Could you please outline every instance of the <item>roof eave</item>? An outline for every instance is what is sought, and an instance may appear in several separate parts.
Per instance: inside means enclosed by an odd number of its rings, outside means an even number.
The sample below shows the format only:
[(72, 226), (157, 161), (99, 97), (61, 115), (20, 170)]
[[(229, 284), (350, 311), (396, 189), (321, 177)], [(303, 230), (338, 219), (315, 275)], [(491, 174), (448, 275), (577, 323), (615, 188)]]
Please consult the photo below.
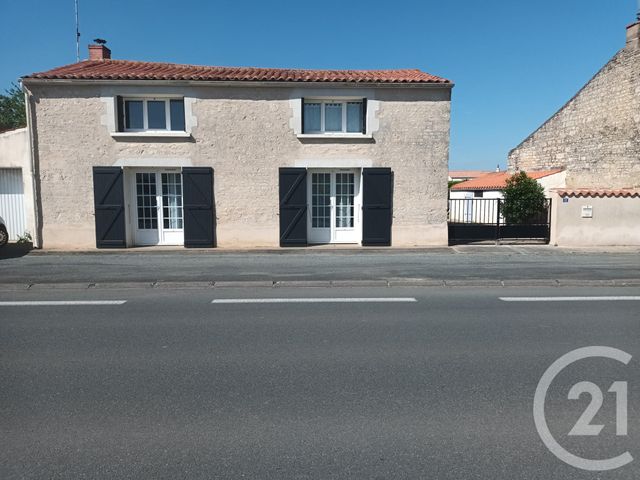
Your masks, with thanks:
[(323, 82), (311, 81), (246, 81), (242, 80), (224, 81), (200, 80), (165, 80), (161, 79), (153, 80), (146, 79), (142, 80), (126, 79), (79, 79), (57, 78), (41, 78), (30, 76), (21, 77), (22, 84), (35, 85), (57, 84), (64, 85), (68, 84), (79, 85), (156, 85), (160, 84), (174, 86), (211, 86), (262, 87), (276, 87), (293, 86), (300, 87), (311, 86), (316, 88), (320, 86), (325, 87), (376, 88), (442, 88), (451, 89), (456, 85), (452, 82), (341, 82), (327, 81)]
[(470, 186), (472, 187), (456, 188), (452, 188), (451, 191), (499, 191), (504, 190), (505, 187), (476, 187)]

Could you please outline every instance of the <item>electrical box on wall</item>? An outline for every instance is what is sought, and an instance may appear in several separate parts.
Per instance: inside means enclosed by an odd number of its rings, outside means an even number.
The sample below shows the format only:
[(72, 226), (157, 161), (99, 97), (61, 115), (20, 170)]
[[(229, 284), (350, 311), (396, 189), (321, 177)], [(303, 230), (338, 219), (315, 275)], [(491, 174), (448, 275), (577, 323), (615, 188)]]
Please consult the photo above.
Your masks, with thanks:
[(584, 205), (586, 206), (582, 206), (581, 215), (582, 218), (593, 218), (593, 206), (589, 205)]

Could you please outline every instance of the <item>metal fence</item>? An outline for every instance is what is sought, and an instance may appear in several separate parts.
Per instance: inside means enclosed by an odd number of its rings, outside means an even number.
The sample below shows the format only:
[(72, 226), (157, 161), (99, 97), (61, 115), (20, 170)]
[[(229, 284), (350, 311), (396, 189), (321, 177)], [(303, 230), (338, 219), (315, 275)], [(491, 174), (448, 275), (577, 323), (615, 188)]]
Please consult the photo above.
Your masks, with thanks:
[(525, 222), (517, 223), (508, 223), (502, 214), (503, 200), (497, 199), (469, 198), (471, 199), (449, 199), (448, 211), (449, 243), (468, 243), (487, 240), (498, 241), (505, 239), (524, 240), (549, 241), (550, 233), (550, 223), (551, 199), (546, 200), (544, 209)]
[(473, 198), (471, 199), (453, 199), (449, 200), (449, 210), (448, 221), (454, 223), (459, 223), (492, 224), (496, 224), (499, 220), (504, 221), (500, 213), (501, 203), (499, 199), (491, 199)]

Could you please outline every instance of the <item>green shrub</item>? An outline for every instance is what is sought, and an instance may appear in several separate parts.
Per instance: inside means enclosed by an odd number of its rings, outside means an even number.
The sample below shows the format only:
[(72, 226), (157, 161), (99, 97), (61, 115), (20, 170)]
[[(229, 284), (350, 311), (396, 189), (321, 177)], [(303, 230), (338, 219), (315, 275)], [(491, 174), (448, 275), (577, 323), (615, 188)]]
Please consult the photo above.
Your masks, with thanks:
[(505, 189), (503, 190), (504, 198), (501, 209), (503, 215), (507, 223), (514, 224), (524, 223), (533, 219), (546, 210), (546, 201), (543, 188), (536, 180), (529, 177), (525, 172), (522, 171), (513, 175), (507, 180)]

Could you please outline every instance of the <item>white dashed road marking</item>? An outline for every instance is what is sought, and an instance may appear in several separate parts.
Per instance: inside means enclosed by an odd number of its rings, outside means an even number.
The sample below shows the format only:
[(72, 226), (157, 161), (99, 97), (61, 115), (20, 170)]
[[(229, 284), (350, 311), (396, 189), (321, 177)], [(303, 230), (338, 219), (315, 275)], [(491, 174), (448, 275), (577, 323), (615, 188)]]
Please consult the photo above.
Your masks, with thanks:
[(247, 304), (270, 303), (274, 304), (291, 303), (397, 303), (418, 302), (414, 297), (380, 297), (378, 298), (255, 298), (233, 299), (215, 299), (210, 303), (217, 304)]
[(640, 301), (640, 296), (569, 296), (565, 297), (500, 297), (500, 300), (507, 302), (580, 302), (603, 301)]
[(81, 306), (104, 305), (121, 305), (126, 303), (126, 300), (105, 300), (101, 301), (0, 301), (0, 306)]

